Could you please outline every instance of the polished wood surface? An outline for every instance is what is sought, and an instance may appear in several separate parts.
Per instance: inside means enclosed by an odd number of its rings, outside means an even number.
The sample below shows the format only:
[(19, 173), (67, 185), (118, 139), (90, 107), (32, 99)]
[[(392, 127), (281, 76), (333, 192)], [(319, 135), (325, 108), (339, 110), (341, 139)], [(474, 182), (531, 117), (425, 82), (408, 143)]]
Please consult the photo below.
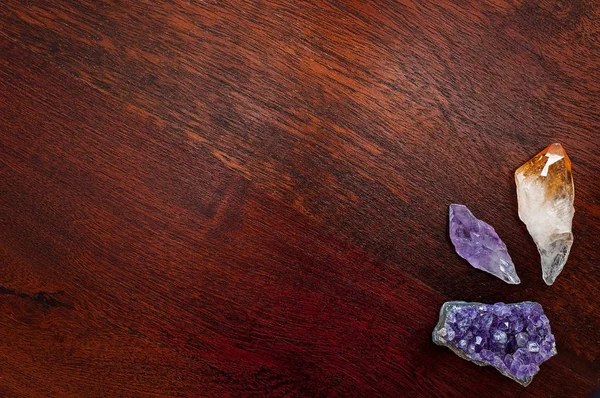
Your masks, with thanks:
[[(600, 240), (600, 8), (591, 0), (429, 1), (372, 1), (56, 0), (4, 0), (0, 14), (0, 397), (220, 397), (224, 396), (563, 397), (588, 396), (600, 383)], [(490, 368), (479, 368), (429, 340), (441, 305), (448, 300), (495, 302), (538, 301), (544, 306), (557, 340), (558, 355), (542, 365), (531, 386), (524, 388)], [(576, 190), (575, 244), (565, 269), (551, 288), (542, 281), (537, 250), (517, 214), (513, 171), (551, 142), (561, 142), (572, 159)], [(508, 246), (523, 284), (514, 287), (471, 267), (456, 255), (447, 235), (447, 206), (461, 202), (495, 227)]]

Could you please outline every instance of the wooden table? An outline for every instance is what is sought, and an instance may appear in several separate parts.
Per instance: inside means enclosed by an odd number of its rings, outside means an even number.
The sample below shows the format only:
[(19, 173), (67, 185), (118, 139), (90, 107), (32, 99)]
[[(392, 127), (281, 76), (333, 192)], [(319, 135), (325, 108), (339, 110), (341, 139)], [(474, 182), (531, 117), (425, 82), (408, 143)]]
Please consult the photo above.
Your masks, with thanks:
[[(600, 385), (599, 265), (600, 261), (600, 4), (593, 1), (384, 1), (56, 0), (4, 0), (0, 14), (0, 397), (220, 397), (225, 396), (584, 397)], [(539, 301), (550, 318), (559, 353), (545, 364), (527, 389), (488, 368), (479, 368), (430, 341), (440, 306), (447, 300), (494, 302)], [(513, 170), (556, 140), (564, 145), (573, 163), (576, 189), (575, 242), (568, 264), (553, 286), (543, 284), (536, 248), (517, 214)], [(456, 255), (447, 235), (448, 204), (463, 203), (494, 227), (507, 244), (523, 283), (516, 287), (471, 267)]]

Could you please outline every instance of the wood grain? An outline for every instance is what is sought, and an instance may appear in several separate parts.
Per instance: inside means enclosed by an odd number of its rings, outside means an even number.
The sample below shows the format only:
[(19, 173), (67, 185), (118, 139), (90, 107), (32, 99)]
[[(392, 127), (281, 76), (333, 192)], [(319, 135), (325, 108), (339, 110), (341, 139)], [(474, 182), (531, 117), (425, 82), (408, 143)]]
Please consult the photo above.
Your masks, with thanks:
[[(599, 254), (600, 210), (600, 11), (593, 1), (270, 1), (46, 1), (6, 0), (0, 11), (0, 262), (0, 395), (8, 397), (433, 396), (485, 396), (584, 397), (600, 385)], [(480, 368), (431, 343), (430, 334), (442, 302), (457, 299), (488, 302), (534, 300), (542, 303), (556, 335), (559, 355), (545, 364), (526, 390), (489, 368)], [(554, 140), (563, 143), (573, 163), (576, 189), (575, 243), (567, 266), (551, 288), (543, 284), (536, 248), (517, 216), (513, 171)], [(492, 224), (507, 244), (523, 284), (513, 287), (470, 267), (454, 253), (447, 235), (447, 205), (454, 202), (467, 204), (476, 215)]]

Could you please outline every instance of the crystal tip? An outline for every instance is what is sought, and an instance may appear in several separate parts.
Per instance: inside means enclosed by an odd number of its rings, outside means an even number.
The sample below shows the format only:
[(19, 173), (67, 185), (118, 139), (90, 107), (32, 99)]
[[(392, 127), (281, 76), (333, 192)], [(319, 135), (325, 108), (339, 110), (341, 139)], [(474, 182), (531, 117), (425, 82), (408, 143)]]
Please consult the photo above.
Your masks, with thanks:
[(521, 283), (520, 279), (517, 274), (511, 275), (505, 274), (503, 280), (509, 284), (514, 284), (516, 285)]
[(545, 152), (548, 154), (551, 154), (563, 156), (567, 153), (566, 152), (562, 145), (559, 143), (552, 143), (547, 147)]

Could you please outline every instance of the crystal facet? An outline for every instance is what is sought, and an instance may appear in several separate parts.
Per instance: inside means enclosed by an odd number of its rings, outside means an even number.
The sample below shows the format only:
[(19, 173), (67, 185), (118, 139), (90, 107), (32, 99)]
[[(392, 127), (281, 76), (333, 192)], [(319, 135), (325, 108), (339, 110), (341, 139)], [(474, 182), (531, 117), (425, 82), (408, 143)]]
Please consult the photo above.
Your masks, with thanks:
[(515, 171), (518, 202), (519, 217), (526, 224), (528, 231), (536, 244), (541, 257), (542, 275), (546, 284), (551, 285), (562, 270), (567, 260), (573, 242), (572, 223), (574, 212), (574, 188), (570, 161), (563, 147), (557, 143), (549, 146)]
[(450, 238), (455, 247), (457, 253), (474, 267), (485, 271), (494, 275), (508, 283), (513, 284), (519, 284), (520, 280), (517, 274), (513, 263), (505, 245), (499, 237), (492, 226), (476, 218), (466, 206), (457, 204), (451, 204), (449, 212), (450, 226)]
[[(431, 337), (436, 344), (448, 347), (456, 354), (481, 366), (493, 366), (504, 375), (526, 386), (532, 381), (533, 377), (539, 370), (539, 365), (557, 353), (554, 338), (551, 332), (549, 322), (540, 304), (533, 302), (525, 302), (510, 304), (498, 303), (493, 305), (458, 301), (444, 303), (440, 311), (440, 317)], [(529, 332), (518, 332), (524, 326)]]

